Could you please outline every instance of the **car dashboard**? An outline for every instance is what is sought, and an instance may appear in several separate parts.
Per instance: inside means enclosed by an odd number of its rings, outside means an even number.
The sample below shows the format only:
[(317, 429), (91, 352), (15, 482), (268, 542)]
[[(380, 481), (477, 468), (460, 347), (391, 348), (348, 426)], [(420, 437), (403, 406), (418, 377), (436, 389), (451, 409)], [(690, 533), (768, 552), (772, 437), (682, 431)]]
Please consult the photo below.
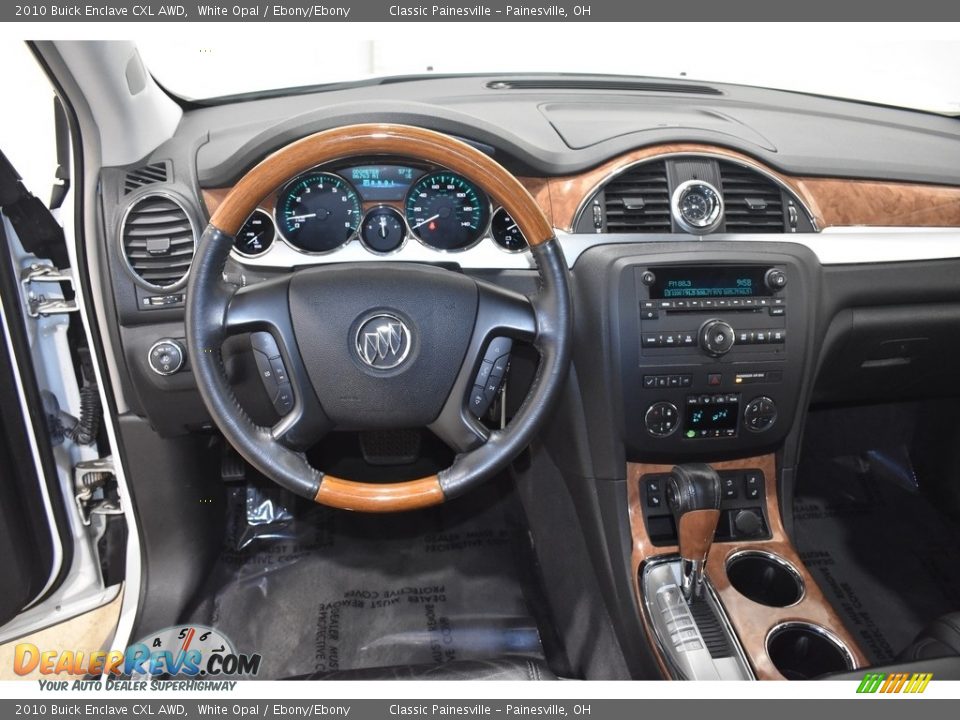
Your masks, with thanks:
[[(172, 437), (213, 429), (185, 353), (184, 307), (191, 264), (203, 228), (247, 171), (287, 144), (326, 129), (382, 121), (450, 134), (503, 164), (535, 200), (558, 239), (568, 266), (575, 310), (573, 366), (562, 403), (542, 441), (574, 497), (597, 509), (583, 521), (588, 542), (611, 553), (593, 561), (614, 567), (600, 580), (625, 646), (657, 634), (639, 600), (643, 568), (678, 544), (662, 486), (671, 465), (707, 461), (722, 471), (724, 491), (717, 542), (730, 543), (726, 558), (748, 550), (776, 553), (803, 574), (807, 593), (795, 608), (747, 609), (725, 579), (723, 560), (713, 569), (718, 595), (758, 677), (780, 677), (755, 627), (777, 627), (794, 616), (831, 629), (854, 665), (864, 659), (789, 544), (791, 487), (807, 412), (811, 406), (924, 398), (960, 393), (950, 361), (959, 352), (960, 180), (956, 167), (957, 121), (932, 115), (784, 92), (699, 83), (598, 85), (589, 78), (472, 77), (419, 80), (187, 108), (175, 136), (137, 163), (103, 168), (101, 175), (102, 258), (110, 283), (103, 299), (115, 320), (108, 330), (118, 358), (116, 382), (129, 412), (147, 420), (160, 435)], [(307, 267), (345, 263), (428, 263), (533, 295), (539, 282), (527, 240), (507, 212), (468, 176), (418, 157), (350, 155), (276, 180), (236, 236), (223, 276), (241, 288)], [(267, 366), (253, 364), (243, 342), (224, 352), (228, 375), (264, 416), (283, 412), (256, 382)], [(676, 676), (664, 652), (661, 670)]]

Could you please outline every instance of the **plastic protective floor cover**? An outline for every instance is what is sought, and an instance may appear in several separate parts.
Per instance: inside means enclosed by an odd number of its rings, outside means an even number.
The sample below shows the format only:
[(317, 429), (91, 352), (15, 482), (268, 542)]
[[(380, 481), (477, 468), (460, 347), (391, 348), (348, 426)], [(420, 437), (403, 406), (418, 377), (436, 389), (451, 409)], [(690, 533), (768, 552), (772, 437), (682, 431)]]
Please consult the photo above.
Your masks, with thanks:
[(505, 503), (493, 485), (440, 508), (396, 515), (365, 515), (332, 510), (303, 502), (282, 490), (251, 487), (230, 489), (229, 526), (224, 549), (190, 620), (216, 628), (229, 638), (237, 651), (263, 655), (259, 679), (277, 679), (318, 672), (487, 658), (510, 653), (543, 657), (539, 634), (523, 593), (519, 546), (524, 539), (521, 530), (506, 518)]

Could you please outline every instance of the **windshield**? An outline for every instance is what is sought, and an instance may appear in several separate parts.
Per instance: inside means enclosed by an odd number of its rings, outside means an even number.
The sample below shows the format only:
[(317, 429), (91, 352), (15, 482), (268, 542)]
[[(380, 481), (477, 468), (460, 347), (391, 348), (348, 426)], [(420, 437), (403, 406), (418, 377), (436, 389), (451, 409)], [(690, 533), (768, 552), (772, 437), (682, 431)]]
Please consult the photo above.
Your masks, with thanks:
[(295, 26), (265, 33), (253, 25), (220, 40), (171, 40), (167, 33), (137, 39), (143, 61), (159, 82), (175, 95), (192, 100), (403, 75), (489, 73), (593, 73), (723, 82), (798, 91), (955, 115), (960, 113), (960, 31), (955, 25), (910, 27), (909, 34), (898, 25), (710, 24), (534, 24), (399, 23), (390, 25), (366, 23), (338, 26), (335, 34)]

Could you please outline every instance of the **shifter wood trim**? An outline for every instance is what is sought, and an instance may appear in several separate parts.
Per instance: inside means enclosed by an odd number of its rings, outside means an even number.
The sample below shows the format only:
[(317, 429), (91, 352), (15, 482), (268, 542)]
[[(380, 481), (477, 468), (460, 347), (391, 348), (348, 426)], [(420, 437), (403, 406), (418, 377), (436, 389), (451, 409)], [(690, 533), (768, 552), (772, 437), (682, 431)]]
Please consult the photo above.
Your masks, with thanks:
[[(707, 463), (717, 470), (738, 470), (759, 468), (764, 472), (768, 523), (772, 538), (766, 540), (722, 542), (714, 543), (707, 560), (706, 573), (723, 606), (731, 624), (758, 679), (786, 679), (776, 668), (766, 652), (766, 637), (771, 628), (784, 621), (804, 621), (823, 626), (832, 632), (847, 646), (858, 668), (869, 664), (857, 642), (827, 600), (790, 541), (782, 524), (779, 507), (775, 456), (771, 454), (738, 460)], [(726, 571), (728, 557), (743, 550), (765, 551), (779, 556), (792, 564), (802, 577), (806, 592), (798, 604), (783, 608), (765, 606), (749, 600), (731, 586)], [(651, 473), (668, 473), (673, 465), (634, 463), (627, 463), (627, 487), (629, 516), (633, 541), (631, 566), (634, 586), (640, 608), (644, 606), (639, 587), (639, 573), (644, 563), (658, 556), (679, 553), (678, 546), (654, 546), (647, 532), (643, 515), (639, 482), (641, 476)], [(645, 615), (641, 613), (642, 622), (652, 647), (657, 648), (657, 642)], [(669, 677), (665, 660), (657, 649), (657, 659), (664, 677)]]

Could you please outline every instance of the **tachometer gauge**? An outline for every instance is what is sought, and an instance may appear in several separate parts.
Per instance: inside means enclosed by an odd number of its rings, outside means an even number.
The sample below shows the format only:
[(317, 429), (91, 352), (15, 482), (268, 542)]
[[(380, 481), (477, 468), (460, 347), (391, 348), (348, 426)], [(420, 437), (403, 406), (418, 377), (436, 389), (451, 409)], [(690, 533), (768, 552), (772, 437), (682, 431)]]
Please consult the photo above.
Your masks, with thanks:
[(462, 176), (446, 171), (438, 171), (427, 174), (415, 183), (408, 193), (406, 203), (406, 218), (412, 232), (427, 245), (442, 250), (452, 250), (465, 248), (480, 239), (486, 229), (490, 214), (489, 200), (479, 188)]
[(503, 207), (494, 212), (491, 223), (491, 232), (496, 243), (505, 250), (512, 252), (517, 252), (527, 249), (528, 245), (522, 232), (517, 224)]
[(301, 250), (315, 253), (328, 252), (341, 246), (357, 232), (361, 217), (361, 206), (358, 194), (345, 180), (333, 174), (320, 172), (311, 172), (300, 176), (286, 185), (279, 194), (275, 213), (279, 230), (288, 243)]
[(403, 217), (400, 212), (389, 206), (380, 206), (369, 211), (365, 217), (360, 231), (361, 239), (366, 247), (374, 252), (383, 253), (392, 252), (401, 246), (406, 236), (406, 228)]
[(253, 257), (263, 254), (271, 247), (275, 237), (275, 228), (273, 220), (268, 213), (263, 210), (257, 209), (251, 214), (235, 237), (234, 244), (235, 251), (244, 257)]

